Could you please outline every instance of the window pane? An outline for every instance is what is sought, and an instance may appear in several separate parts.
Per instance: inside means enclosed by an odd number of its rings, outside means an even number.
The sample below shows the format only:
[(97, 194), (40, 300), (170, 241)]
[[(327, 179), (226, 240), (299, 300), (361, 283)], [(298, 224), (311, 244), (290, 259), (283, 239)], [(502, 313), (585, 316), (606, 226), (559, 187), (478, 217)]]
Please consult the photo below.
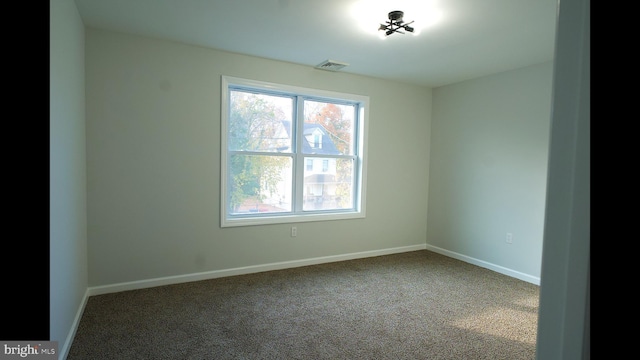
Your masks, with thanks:
[(293, 209), (291, 205), (292, 185), (292, 158), (288, 156), (261, 156), (236, 154), (230, 157), (230, 171), (228, 181), (228, 201), (230, 214), (270, 213), (281, 212), (289, 212)]
[(230, 90), (230, 104), (228, 127), (228, 149), (234, 151), (290, 152), (291, 152), (291, 125), (293, 110), (293, 98)]
[[(305, 170), (304, 175), (304, 201), (303, 210), (307, 211), (316, 210), (349, 209), (353, 208), (353, 160), (349, 159), (323, 158), (312, 158), (308, 157), (307, 160), (311, 159), (321, 163), (326, 161), (328, 165), (326, 172), (317, 172)], [(313, 167), (318, 169), (321, 167)]]
[(305, 100), (304, 103), (304, 111), (305, 117), (304, 128), (303, 153), (308, 154), (335, 154), (353, 155), (354, 151), (353, 137), (354, 127), (354, 117), (356, 109), (355, 105), (345, 105)]

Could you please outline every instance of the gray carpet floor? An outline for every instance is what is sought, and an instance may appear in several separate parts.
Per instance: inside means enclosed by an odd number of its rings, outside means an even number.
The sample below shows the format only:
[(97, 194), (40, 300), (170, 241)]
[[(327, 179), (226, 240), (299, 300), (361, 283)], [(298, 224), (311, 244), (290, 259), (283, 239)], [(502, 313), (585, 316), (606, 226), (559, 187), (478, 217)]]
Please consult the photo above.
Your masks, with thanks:
[(164, 286), (89, 297), (67, 360), (86, 359), (473, 359), (535, 360), (539, 286), (429, 251), (421, 250), (411, 252)]

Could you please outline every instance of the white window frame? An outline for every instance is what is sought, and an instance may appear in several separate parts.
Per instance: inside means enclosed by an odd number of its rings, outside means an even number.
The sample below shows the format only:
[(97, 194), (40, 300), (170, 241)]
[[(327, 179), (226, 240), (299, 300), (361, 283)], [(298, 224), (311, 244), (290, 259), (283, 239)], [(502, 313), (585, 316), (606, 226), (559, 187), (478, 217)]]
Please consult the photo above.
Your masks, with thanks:
[[(305, 222), (339, 220), (364, 218), (366, 214), (366, 191), (367, 153), (369, 96), (300, 87), (246, 79), (221, 75), (221, 127), (220, 142), (221, 146), (220, 207), (220, 227), (228, 227)], [(311, 212), (299, 210), (284, 214), (280, 213), (241, 216), (228, 214), (228, 206), (227, 189), (228, 161), (229, 157), (227, 141), (229, 109), (229, 90), (235, 87), (245, 87), (272, 93), (282, 93), (308, 97), (328, 101), (357, 103), (359, 111), (355, 120), (356, 135), (354, 148), (355, 156), (354, 167), (355, 173), (354, 208), (349, 210), (342, 210), (315, 212)], [(301, 176), (306, 167), (306, 163), (301, 160), (294, 164), (294, 177)], [(294, 200), (297, 196), (301, 196), (305, 191), (294, 191)], [(303, 154), (297, 154), (302, 160)]]

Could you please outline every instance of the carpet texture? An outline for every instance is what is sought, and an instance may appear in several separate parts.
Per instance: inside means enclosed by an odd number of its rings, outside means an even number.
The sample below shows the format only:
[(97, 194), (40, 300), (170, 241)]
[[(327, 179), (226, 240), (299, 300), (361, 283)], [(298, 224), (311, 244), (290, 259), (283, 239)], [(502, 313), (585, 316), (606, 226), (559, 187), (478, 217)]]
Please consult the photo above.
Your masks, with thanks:
[(89, 297), (67, 359), (395, 359), (441, 359), (534, 360), (539, 294), (539, 286), (426, 250), (411, 252), (243, 275), (93, 296)]

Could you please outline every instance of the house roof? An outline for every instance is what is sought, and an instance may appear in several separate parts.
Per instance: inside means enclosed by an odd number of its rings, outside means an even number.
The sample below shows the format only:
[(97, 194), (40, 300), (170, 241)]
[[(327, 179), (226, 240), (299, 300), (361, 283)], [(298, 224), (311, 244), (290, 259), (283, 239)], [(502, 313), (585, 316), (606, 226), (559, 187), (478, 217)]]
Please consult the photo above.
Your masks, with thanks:
[[(329, 132), (321, 124), (307, 123), (305, 121), (303, 131), (305, 135), (311, 134), (315, 131), (319, 131), (322, 136), (321, 142), (323, 147), (314, 147), (313, 144), (308, 141), (306, 137), (303, 137), (302, 150), (304, 154), (329, 155), (343, 155), (337, 148), (329, 135)], [(290, 131), (291, 129), (291, 122), (287, 120), (283, 120), (282, 123), (287, 132), (287, 136), (291, 137)]]

